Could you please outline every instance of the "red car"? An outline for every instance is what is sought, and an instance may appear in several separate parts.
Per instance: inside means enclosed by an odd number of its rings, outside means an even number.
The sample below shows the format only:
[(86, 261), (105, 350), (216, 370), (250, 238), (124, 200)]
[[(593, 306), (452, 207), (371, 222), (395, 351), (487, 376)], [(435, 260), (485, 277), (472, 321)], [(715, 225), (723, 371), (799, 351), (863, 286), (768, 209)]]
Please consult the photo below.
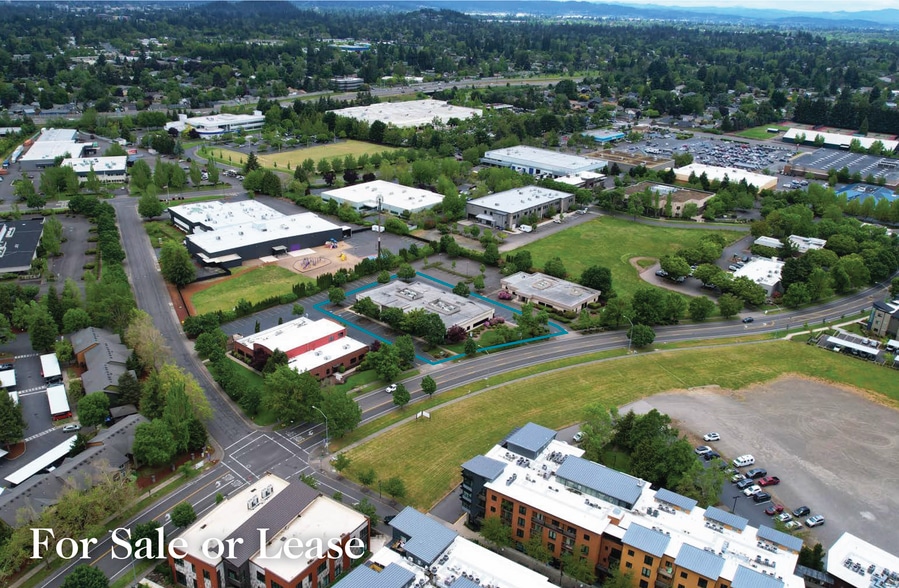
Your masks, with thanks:
[(764, 510), (765, 514), (771, 516), (781, 513), (784, 509), (784, 505), (773, 504)]
[(773, 476), (768, 476), (761, 478), (756, 482), (758, 485), (763, 487), (766, 486), (776, 485), (780, 483), (780, 478)]

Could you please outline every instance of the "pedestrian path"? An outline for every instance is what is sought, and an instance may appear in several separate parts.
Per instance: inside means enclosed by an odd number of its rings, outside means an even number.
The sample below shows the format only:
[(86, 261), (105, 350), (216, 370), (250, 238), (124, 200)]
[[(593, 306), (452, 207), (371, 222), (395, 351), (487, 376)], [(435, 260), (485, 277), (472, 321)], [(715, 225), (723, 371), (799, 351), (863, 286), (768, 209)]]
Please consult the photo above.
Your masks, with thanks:
[(43, 436), (52, 432), (56, 430), (56, 428), (51, 428), (49, 429), (33, 435), (23, 440), (26, 442), (28, 442)]
[(39, 393), (46, 392), (47, 388), (46, 386), (39, 386), (21, 390), (17, 390), (18, 395), (19, 397), (31, 395)]

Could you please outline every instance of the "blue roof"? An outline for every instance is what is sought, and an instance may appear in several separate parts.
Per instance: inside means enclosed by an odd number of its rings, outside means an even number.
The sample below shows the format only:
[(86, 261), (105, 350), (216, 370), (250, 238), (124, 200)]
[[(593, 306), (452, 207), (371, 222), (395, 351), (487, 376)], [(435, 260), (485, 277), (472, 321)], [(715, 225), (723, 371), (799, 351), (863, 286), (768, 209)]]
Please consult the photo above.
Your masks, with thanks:
[(450, 588), (481, 588), (480, 585), (467, 578), (460, 577), (450, 585)]
[(670, 541), (670, 536), (655, 530), (652, 530), (637, 524), (631, 524), (624, 535), (622, 539), (623, 544), (635, 547), (645, 552), (658, 557), (662, 556)]
[(757, 535), (759, 538), (764, 539), (796, 552), (800, 551), (803, 545), (803, 541), (801, 539), (767, 526), (761, 525), (758, 530)]
[(718, 579), (725, 562), (723, 558), (712, 552), (703, 550), (688, 544), (683, 544), (681, 547), (675, 560), (675, 565), (694, 572), (706, 578), (713, 580)]
[(508, 437), (506, 442), (536, 453), (539, 453), (551, 440), (555, 438), (556, 433), (554, 430), (532, 423), (528, 423)]
[(657, 500), (676, 506), (689, 513), (697, 505), (697, 501), (663, 488), (657, 491), (655, 496)]
[(856, 183), (847, 186), (837, 191), (837, 195), (846, 195), (848, 201), (856, 199), (863, 201), (869, 198), (873, 198), (876, 202), (884, 198), (890, 202), (896, 201), (899, 196), (890, 189), (882, 186), (876, 186), (868, 184)]
[(645, 484), (642, 480), (590, 461), (570, 455), (564, 461), (556, 473), (556, 477), (576, 483), (631, 505), (635, 504), (640, 495)]
[(705, 518), (742, 531), (748, 525), (748, 520), (744, 518), (723, 510), (716, 507), (710, 507), (706, 509)]
[(365, 565), (361, 565), (356, 568), (335, 585), (340, 588), (406, 588), (414, 581), (415, 575), (410, 571), (395, 563), (391, 563), (379, 572)]
[(433, 519), (411, 507), (407, 507), (390, 522), (390, 526), (410, 538), (404, 545), (405, 551), (429, 565), (454, 541), (457, 536), (455, 532)]
[(761, 573), (741, 565), (739, 565), (735, 574), (732, 584), (733, 588), (783, 588), (784, 582), (772, 576)]
[(505, 463), (482, 455), (478, 455), (463, 464), (462, 469), (483, 477), (491, 481), (495, 480), (503, 471), (505, 467)]

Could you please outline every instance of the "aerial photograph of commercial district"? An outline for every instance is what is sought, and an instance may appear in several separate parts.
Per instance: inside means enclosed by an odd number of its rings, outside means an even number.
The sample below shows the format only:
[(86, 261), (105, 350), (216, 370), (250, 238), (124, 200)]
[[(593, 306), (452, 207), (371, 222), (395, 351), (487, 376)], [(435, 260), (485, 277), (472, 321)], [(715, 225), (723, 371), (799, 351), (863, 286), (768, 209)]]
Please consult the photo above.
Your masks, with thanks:
[(899, 588), (899, 106), (899, 7), (894, 0), (632, 0), (593, 2), (556, 0), (0, 1), (0, 587), (7, 588), (589, 588)]

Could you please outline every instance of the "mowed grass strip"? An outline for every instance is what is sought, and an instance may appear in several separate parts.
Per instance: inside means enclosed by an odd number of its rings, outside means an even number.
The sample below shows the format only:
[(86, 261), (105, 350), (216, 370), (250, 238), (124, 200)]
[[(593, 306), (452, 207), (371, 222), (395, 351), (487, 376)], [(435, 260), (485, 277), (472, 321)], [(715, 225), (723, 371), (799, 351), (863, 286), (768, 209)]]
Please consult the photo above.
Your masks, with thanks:
[[(431, 412), (431, 418), (408, 422), (387, 431), (370, 441), (347, 452), (352, 461), (347, 475), (354, 478), (357, 472), (372, 467), (381, 480), (396, 476), (404, 481), (407, 491), (406, 503), (421, 509), (429, 509), (460, 482), (460, 465), (474, 456), (485, 452), (516, 427), (532, 421), (555, 430), (579, 422), (587, 405), (600, 402), (609, 407), (622, 405), (659, 392), (711, 385), (737, 390), (790, 373), (856, 386), (873, 392), (887, 404), (896, 407), (899, 395), (893, 370), (878, 368), (869, 363), (795, 342), (778, 341), (767, 343), (707, 349), (659, 352), (580, 366), (514, 382)], [(405, 408), (404, 416), (411, 416), (422, 407), (417, 405)]]
[[(364, 154), (370, 155), (392, 151), (397, 149), (360, 141), (348, 140), (319, 146), (269, 153), (257, 153), (257, 158), (263, 167), (287, 171), (287, 164), (291, 163), (291, 169), (295, 169), (296, 165), (301, 165), (303, 161), (310, 158), (317, 163), (321, 159), (343, 158), (347, 155), (351, 155), (356, 158)], [(232, 166), (241, 165), (245, 163), (247, 155), (238, 151), (212, 147), (208, 152), (217, 160)]]
[[(531, 252), (535, 268), (543, 268), (547, 260), (557, 256), (562, 260), (570, 278), (576, 280), (587, 267), (598, 265), (611, 269), (613, 287), (620, 297), (630, 298), (637, 289), (647, 286), (629, 260), (636, 257), (660, 257), (682, 249), (696, 246), (704, 235), (715, 233), (723, 235), (730, 244), (747, 234), (742, 232), (686, 228), (671, 228), (640, 224), (627, 220), (603, 216), (591, 221), (567, 228), (523, 248)], [(509, 252), (514, 255), (518, 250)]]
[(776, 129), (780, 132), (786, 132), (790, 128), (776, 125), (764, 125), (744, 130), (736, 133), (737, 136), (763, 141), (774, 138), (778, 138), (778, 133), (772, 133), (768, 132), (768, 128)]
[(197, 313), (203, 314), (220, 310), (232, 310), (241, 298), (253, 303), (272, 297), (290, 293), (293, 285), (302, 282), (313, 283), (314, 281), (277, 265), (267, 265), (243, 270), (239, 274), (220, 280), (212, 286), (194, 294), (191, 300)]

